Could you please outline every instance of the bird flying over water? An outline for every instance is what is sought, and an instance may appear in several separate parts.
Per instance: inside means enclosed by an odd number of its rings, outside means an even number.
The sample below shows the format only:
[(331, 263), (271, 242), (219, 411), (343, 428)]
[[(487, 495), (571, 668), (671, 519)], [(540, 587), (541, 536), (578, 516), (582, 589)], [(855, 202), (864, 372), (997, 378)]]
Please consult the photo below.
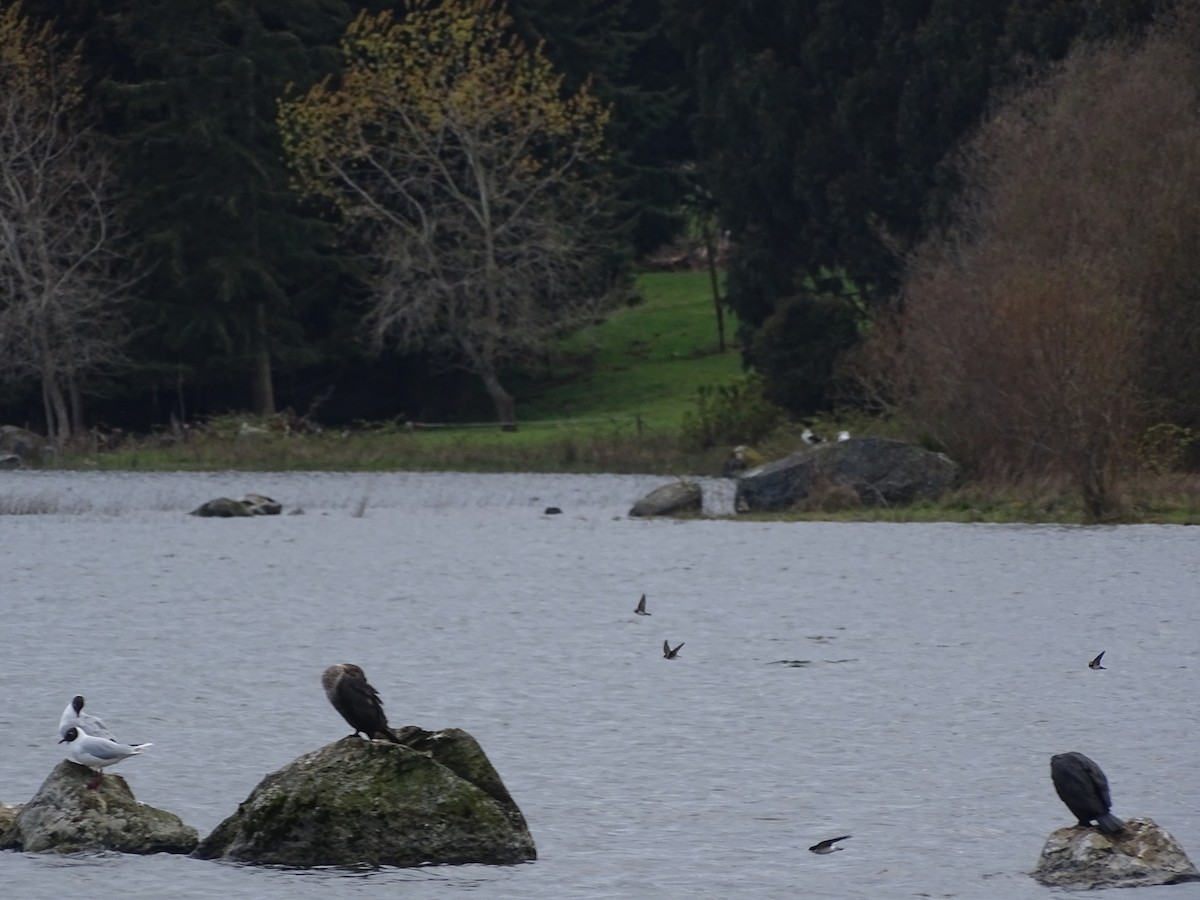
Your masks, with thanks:
[(851, 835), (845, 834), (837, 838), (831, 838), (828, 840), (818, 841), (808, 849), (815, 853), (831, 853), (841, 850), (845, 850), (845, 847), (837, 847), (833, 846), (836, 842), (848, 839)]
[(74, 727), (89, 735), (116, 741), (115, 737), (99, 718), (83, 711), (85, 699), (82, 695), (75, 695), (64, 710), (60, 718), (59, 729), (60, 737), (65, 738), (68, 730)]
[(356, 736), (361, 732), (369, 739), (381, 737), (394, 743), (401, 743), (400, 739), (390, 730), (378, 692), (367, 682), (363, 670), (355, 664), (343, 663), (329, 666), (322, 675), (322, 685), (329, 701), (355, 731)]
[(850, 834), (821, 841), (809, 847), (810, 851), (816, 854), (823, 855), (842, 850), (845, 848), (834, 846), (836, 842), (851, 838)]
[(642, 594), (640, 600), (635, 609), (635, 614), (646, 616), (652, 615), (646, 611), (646, 595)]
[(1101, 670), (1107, 668), (1100, 664), (1106, 651), (1100, 651), (1102, 652), (1089, 662), (1088, 667), (1094, 670)]
[(77, 763), (95, 770), (95, 777), (86, 785), (90, 789), (95, 789), (100, 784), (103, 768), (117, 763), (131, 756), (140, 754), (142, 750), (153, 745), (152, 743), (133, 745), (124, 744), (107, 738), (91, 736), (76, 726), (70, 726), (58, 743), (68, 743), (68, 758)]
[(668, 641), (664, 639), (663, 650), (664, 658), (669, 659), (675, 659), (680, 649), (684, 646), (684, 642), (682, 642), (673, 649), (670, 646)]

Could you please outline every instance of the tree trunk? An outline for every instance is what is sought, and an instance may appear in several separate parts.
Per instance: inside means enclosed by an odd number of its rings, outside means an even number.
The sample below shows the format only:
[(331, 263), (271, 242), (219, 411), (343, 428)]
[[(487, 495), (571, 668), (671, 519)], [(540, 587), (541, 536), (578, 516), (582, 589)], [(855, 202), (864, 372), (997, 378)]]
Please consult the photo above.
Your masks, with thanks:
[(264, 304), (258, 303), (255, 307), (254, 348), (254, 369), (252, 379), (252, 404), (254, 412), (260, 416), (272, 416), (276, 411), (272, 379), (272, 369), (266, 321), (266, 309)]
[(502, 431), (513, 431), (517, 429), (515, 413), (515, 400), (504, 388), (500, 382), (494, 370), (490, 368), (479, 373), (484, 386), (495, 407)]
[(72, 368), (67, 371), (67, 386), (70, 414), (71, 429), (73, 434), (80, 435), (85, 432), (84, 411), (82, 393), (79, 387), (77, 372)]
[(703, 237), (705, 244), (707, 261), (715, 310), (718, 334), (718, 351), (724, 353), (726, 349), (725, 324), (721, 300), (717, 262), (717, 250), (712, 220), (705, 216), (703, 224)]

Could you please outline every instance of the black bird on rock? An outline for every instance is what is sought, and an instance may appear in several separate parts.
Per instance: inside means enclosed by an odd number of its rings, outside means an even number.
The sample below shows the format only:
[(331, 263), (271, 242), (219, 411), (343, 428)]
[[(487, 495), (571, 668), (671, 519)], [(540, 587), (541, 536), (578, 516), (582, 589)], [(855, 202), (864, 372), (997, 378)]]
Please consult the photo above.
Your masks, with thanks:
[(322, 675), (322, 686), (331, 704), (355, 730), (355, 734), (364, 733), (368, 739), (381, 737), (394, 743), (403, 743), (390, 729), (377, 691), (367, 682), (363, 670), (355, 664), (344, 663), (329, 666)]
[(1124, 823), (1110, 812), (1112, 803), (1108, 782), (1100, 767), (1091, 759), (1079, 752), (1070, 752), (1056, 755), (1051, 758), (1051, 770), (1052, 780), (1059, 797), (1077, 819), (1080, 826), (1088, 827), (1094, 819), (1100, 831), (1106, 834), (1118, 834), (1124, 829)]

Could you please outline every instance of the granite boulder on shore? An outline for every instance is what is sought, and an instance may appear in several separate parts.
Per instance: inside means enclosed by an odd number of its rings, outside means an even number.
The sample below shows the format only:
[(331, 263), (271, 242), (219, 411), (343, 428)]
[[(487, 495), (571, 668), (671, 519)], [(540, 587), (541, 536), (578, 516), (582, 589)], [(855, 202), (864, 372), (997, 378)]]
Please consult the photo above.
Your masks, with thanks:
[(411, 726), (397, 731), (401, 744), (349, 736), (303, 756), (263, 779), (233, 815), (222, 821), (193, 854), (201, 858), (220, 858), (256, 864), (300, 867), (373, 865), (414, 866), (425, 864), (509, 864), (535, 860), (537, 852), (523, 816), (475, 739), (459, 728), (430, 733)]
[(32, 798), (20, 808), (15, 817), (0, 833), (0, 850), (68, 853), (105, 850), (136, 854), (169, 853), (189, 853), (198, 845), (198, 833), (172, 813), (138, 802), (124, 778), (115, 774), (105, 774), (96, 789), (86, 787), (94, 774), (91, 769), (65, 759), (55, 767)]

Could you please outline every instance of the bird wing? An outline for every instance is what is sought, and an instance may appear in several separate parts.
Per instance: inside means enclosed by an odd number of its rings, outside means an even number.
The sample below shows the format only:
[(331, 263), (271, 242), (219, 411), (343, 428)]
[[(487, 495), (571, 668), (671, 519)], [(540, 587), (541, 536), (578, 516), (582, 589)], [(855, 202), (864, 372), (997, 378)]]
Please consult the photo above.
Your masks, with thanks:
[(1099, 665), (1106, 651), (1103, 651), (1098, 655), (1091, 661), (1090, 666), (1094, 667)]
[(78, 746), (81, 751), (99, 760), (117, 760), (122, 759), (138, 751), (131, 747), (106, 738), (86, 735), (78, 741)]
[(1086, 774), (1094, 786), (1106, 810), (1111, 808), (1111, 798), (1110, 789), (1106, 777), (1097, 764), (1089, 758), (1084, 757), (1083, 767)]
[(89, 735), (116, 741), (115, 737), (111, 732), (99, 718), (87, 713), (82, 713), (79, 717), (78, 724)]
[(671, 652), (668, 640), (664, 640), (663, 649), (664, 653), (669, 655)]

